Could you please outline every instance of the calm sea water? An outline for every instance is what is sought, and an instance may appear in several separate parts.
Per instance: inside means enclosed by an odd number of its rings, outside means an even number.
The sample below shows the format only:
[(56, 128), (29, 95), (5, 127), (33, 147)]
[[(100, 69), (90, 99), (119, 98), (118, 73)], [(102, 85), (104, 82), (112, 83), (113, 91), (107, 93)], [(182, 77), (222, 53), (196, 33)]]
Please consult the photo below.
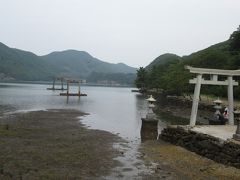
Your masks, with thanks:
[[(76, 109), (90, 114), (82, 118), (82, 121), (91, 128), (105, 130), (115, 133), (117, 133), (122, 137), (130, 139), (140, 138), (141, 117), (145, 116), (147, 108), (147, 103), (144, 97), (136, 93), (132, 93), (130, 88), (104, 87), (100, 87), (82, 86), (81, 89), (82, 93), (86, 93), (88, 97), (69, 97), (59, 96), (60, 91), (45, 90), (52, 85), (29, 84), (1, 83), (0, 86), (0, 105), (2, 113), (11, 111), (26, 111), (52, 109)], [(78, 88), (74, 86), (69, 89), (73, 92), (77, 92)]]
[[(145, 166), (143, 161), (137, 157), (141, 156), (138, 149), (141, 144), (140, 132), (141, 126), (141, 117), (145, 117), (147, 110), (147, 105), (146, 98), (139, 94), (131, 92), (132, 88), (101, 87), (81, 86), (81, 92), (88, 95), (85, 97), (69, 97), (59, 96), (60, 91), (45, 90), (52, 85), (29, 84), (0, 83), (0, 116), (5, 113), (40, 110), (53, 109), (76, 109), (90, 114), (83, 117), (80, 117), (82, 122), (91, 129), (96, 129), (105, 130), (114, 133), (127, 140), (125, 146), (117, 143), (113, 146), (125, 152), (124, 156), (120, 156), (115, 159), (122, 163), (122, 166), (117, 167), (113, 170), (113, 174), (111, 174), (105, 179), (114, 179), (116, 176), (115, 172), (121, 173), (121, 176), (126, 179), (130, 179), (133, 177), (138, 177), (140, 173), (147, 174), (151, 173), (151, 167), (155, 166), (154, 162), (149, 168)], [(71, 92), (77, 92), (78, 88), (78, 87), (71, 87)], [(161, 123), (159, 129), (163, 127)]]

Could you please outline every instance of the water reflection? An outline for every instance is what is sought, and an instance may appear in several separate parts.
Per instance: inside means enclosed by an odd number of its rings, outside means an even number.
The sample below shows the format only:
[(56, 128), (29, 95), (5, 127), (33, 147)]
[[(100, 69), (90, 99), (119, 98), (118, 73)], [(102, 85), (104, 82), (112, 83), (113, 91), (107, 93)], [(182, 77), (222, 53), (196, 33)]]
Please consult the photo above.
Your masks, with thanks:
[[(8, 106), (15, 110), (26, 111), (35, 110), (58, 109), (75, 109), (91, 114), (83, 118), (82, 122), (95, 129), (101, 129), (116, 133), (125, 138), (130, 139), (136, 139), (140, 138), (141, 118), (145, 112), (146, 103), (143, 97), (131, 92), (131, 88), (98, 87), (92, 87), (82, 86), (81, 90), (87, 93), (88, 97), (69, 97), (59, 96), (59, 91), (54, 91), (46, 90), (49, 85), (37, 84), (10, 84), (0, 83), (0, 104), (5, 107)], [(71, 86), (71, 91), (78, 91), (78, 86)], [(3, 111), (5, 109), (0, 107)]]
[[(35, 110), (58, 109), (75, 109), (91, 114), (83, 118), (82, 122), (94, 129), (100, 129), (119, 134), (122, 137), (131, 140), (140, 139), (141, 122), (141, 118), (146, 116), (147, 110), (147, 106), (146, 97), (143, 96), (137, 93), (132, 93), (130, 88), (99, 87), (92, 87), (82, 86), (81, 90), (87, 93), (88, 97), (73, 97), (59, 96), (60, 91), (50, 91), (45, 89), (50, 85), (38, 84), (12, 84), (0, 83), (0, 112), (5, 112), (11, 110), (26, 111)], [(75, 86), (71, 86), (73, 91), (77, 91), (79, 87)]]
[[(21, 111), (25, 110), (29, 111), (34, 110), (57, 109), (76, 109), (90, 114), (84, 117), (81, 117), (81, 122), (90, 128), (104, 130), (117, 134), (126, 140), (127, 140), (125, 145), (116, 145), (117, 148), (124, 148), (124, 156), (118, 157), (118, 159), (123, 165), (122, 167), (118, 167), (120, 172), (126, 177), (137, 176), (139, 172), (144, 172), (149, 170), (144, 165), (144, 163), (138, 157), (139, 155), (138, 148), (141, 142), (140, 132), (142, 123), (141, 121), (141, 117), (145, 117), (147, 112), (147, 103), (144, 96), (136, 93), (132, 93), (130, 88), (99, 87), (91, 87), (83, 86), (81, 90), (87, 93), (88, 97), (72, 97), (60, 96), (58, 91), (49, 91), (45, 89), (50, 85), (24, 84), (0, 84), (0, 104), (1, 104), (0, 108), (4, 111), (3, 107), (12, 107), (12, 109)], [(78, 86), (72, 86), (73, 90), (77, 90)], [(131, 171), (123, 171), (130, 166)], [(154, 135), (153, 138), (156, 139), (158, 135)], [(157, 125), (153, 125), (156, 131)], [(147, 129), (145, 134), (149, 135)], [(159, 126), (163, 127), (161, 122)], [(124, 179), (130, 179), (129, 177)], [(114, 179), (110, 177), (109, 179)]]
[[(78, 104), (79, 106), (80, 102), (80, 98), (81, 100), (80, 96), (73, 97), (67, 96), (65, 96), (66, 100), (66, 104), (73, 104), (71, 105)], [(71, 98), (71, 99), (70, 100), (70, 98)]]
[[(82, 121), (93, 128), (106, 130), (112, 132), (119, 133), (119, 135), (127, 139), (132, 140), (140, 138), (141, 118), (141, 112), (145, 110), (144, 105), (143, 99), (141, 100), (142, 97), (137, 96), (135, 93), (131, 93), (131, 88), (113, 88), (114, 92), (110, 91), (109, 87), (106, 91), (102, 91), (97, 93), (98, 94), (97, 98), (99, 103), (98, 107), (92, 108), (90, 115), (84, 118)], [(92, 96), (88, 92), (89, 96), (88, 97)], [(103, 89), (98, 89), (101, 90)]]

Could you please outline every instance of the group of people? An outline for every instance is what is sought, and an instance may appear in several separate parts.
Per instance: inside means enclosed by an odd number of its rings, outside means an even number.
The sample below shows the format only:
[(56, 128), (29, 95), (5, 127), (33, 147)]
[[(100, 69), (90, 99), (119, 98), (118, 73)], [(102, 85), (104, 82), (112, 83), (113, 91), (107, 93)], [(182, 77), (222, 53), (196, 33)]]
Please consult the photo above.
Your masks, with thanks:
[(220, 112), (220, 110), (217, 110), (214, 115), (214, 119), (217, 120), (221, 121), (223, 123), (227, 122), (229, 117), (229, 114), (228, 109), (226, 106), (223, 113)]

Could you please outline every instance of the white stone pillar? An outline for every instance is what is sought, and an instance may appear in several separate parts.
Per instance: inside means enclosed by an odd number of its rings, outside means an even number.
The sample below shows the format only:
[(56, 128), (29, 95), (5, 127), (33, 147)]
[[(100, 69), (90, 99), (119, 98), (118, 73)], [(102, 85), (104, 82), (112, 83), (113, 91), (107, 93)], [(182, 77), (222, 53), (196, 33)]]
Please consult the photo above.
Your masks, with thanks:
[(234, 107), (233, 92), (233, 80), (232, 76), (228, 76), (228, 101), (229, 117), (229, 125), (234, 125), (234, 115), (233, 110), (234, 112)]
[(194, 95), (192, 106), (192, 108), (190, 120), (190, 125), (191, 127), (195, 126), (196, 122), (198, 107), (200, 93), (201, 83), (202, 78), (202, 74), (197, 74), (196, 82), (195, 86)]

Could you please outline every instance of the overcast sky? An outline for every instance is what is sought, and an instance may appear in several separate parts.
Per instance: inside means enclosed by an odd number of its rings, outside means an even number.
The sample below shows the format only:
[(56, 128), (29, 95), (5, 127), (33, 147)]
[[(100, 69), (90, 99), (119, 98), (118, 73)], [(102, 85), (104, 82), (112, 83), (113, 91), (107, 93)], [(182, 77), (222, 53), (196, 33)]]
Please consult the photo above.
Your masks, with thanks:
[(105, 61), (115, 63), (122, 62), (135, 67), (145, 66), (158, 56), (164, 53), (175, 53), (179, 55), (187, 55), (191, 53), (202, 49), (214, 44), (228, 39), (230, 34), (236, 29), (240, 23), (240, 0), (0, 0), (0, 41), (8, 46), (30, 51), (34, 52), (38, 55), (44, 55), (54, 51), (73, 49), (86, 51), (95, 57)]

